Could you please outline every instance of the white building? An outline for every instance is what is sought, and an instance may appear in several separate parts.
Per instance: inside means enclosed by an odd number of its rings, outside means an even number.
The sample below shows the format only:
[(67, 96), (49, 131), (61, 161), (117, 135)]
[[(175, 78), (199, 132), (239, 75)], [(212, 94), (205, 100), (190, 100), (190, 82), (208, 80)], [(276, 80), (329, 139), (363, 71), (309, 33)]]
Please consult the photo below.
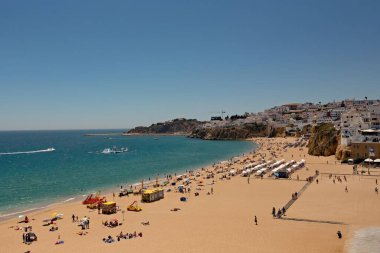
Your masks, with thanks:
[(351, 110), (349, 111), (341, 114), (341, 144), (344, 145), (349, 146), (353, 142), (357, 142), (361, 141), (361, 135), (359, 131), (359, 130), (364, 129), (368, 129), (370, 126), (369, 122), (365, 122), (361, 113), (360, 113), (355, 110)]

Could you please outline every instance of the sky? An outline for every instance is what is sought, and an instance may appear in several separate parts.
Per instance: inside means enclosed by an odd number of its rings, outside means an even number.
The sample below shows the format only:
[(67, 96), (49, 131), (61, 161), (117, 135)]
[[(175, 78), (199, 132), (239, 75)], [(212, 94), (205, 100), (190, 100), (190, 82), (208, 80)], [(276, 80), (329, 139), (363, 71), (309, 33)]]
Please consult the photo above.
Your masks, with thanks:
[(76, 0), (54, 1), (38, 1), (0, 0), (0, 130), (75, 129), (127, 128), (183, 117), (206, 120), (224, 110), (227, 115), (258, 112), (271, 107), (291, 102), (326, 102), (348, 98), (362, 99), (366, 96), (370, 99), (380, 99), (380, 1), (376, 0), (246, 0), (144, 0), (84, 1)]

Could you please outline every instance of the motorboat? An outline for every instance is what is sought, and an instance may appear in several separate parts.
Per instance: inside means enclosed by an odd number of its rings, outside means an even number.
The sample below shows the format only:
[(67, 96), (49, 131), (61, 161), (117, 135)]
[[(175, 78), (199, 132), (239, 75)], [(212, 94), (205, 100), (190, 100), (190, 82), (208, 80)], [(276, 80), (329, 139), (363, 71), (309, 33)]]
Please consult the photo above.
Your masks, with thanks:
[(118, 149), (115, 147), (111, 148), (106, 148), (100, 153), (107, 154), (114, 154), (126, 152), (128, 151), (128, 148), (122, 148)]

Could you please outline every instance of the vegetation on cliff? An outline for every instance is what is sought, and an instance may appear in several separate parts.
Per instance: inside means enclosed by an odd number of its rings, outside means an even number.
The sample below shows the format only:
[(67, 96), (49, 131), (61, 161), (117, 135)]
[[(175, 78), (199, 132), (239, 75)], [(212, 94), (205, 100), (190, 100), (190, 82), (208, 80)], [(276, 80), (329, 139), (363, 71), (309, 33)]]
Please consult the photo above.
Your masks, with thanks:
[(191, 133), (189, 137), (194, 138), (198, 138), (206, 140), (238, 140), (250, 138), (255, 137), (265, 137), (267, 134), (267, 126), (262, 124), (253, 123), (251, 124), (247, 124), (232, 126), (217, 127), (209, 128), (197, 128)]
[(140, 126), (132, 129), (127, 132), (127, 134), (189, 134), (195, 129), (203, 124), (204, 122), (197, 121), (196, 119), (186, 119), (182, 118), (180, 119), (176, 119), (169, 121), (161, 123), (152, 124), (152, 125), (148, 127)]
[(335, 129), (334, 125), (329, 123), (325, 123), (318, 126), (314, 126), (312, 129), (312, 133), (308, 145), (308, 154), (316, 156), (328, 156), (335, 155), (337, 149), (339, 137), (339, 131)]

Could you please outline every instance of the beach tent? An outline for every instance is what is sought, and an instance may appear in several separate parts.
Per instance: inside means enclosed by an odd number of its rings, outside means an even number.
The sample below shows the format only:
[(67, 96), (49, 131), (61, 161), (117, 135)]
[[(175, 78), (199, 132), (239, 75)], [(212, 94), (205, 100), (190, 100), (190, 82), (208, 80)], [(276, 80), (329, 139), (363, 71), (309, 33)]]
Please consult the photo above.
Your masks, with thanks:
[(144, 191), (142, 195), (142, 201), (145, 202), (151, 202), (159, 200), (164, 198), (164, 190), (161, 188), (155, 188), (153, 189), (149, 189)]
[(114, 202), (104, 202), (101, 206), (102, 213), (105, 214), (111, 214), (116, 213), (116, 203)]
[(256, 172), (256, 176), (259, 176), (265, 173), (267, 169), (268, 168), (263, 168), (261, 169)]
[(289, 176), (289, 172), (286, 170), (283, 170), (279, 171), (275, 174), (277, 174), (276, 176), (279, 178), (288, 178)]

